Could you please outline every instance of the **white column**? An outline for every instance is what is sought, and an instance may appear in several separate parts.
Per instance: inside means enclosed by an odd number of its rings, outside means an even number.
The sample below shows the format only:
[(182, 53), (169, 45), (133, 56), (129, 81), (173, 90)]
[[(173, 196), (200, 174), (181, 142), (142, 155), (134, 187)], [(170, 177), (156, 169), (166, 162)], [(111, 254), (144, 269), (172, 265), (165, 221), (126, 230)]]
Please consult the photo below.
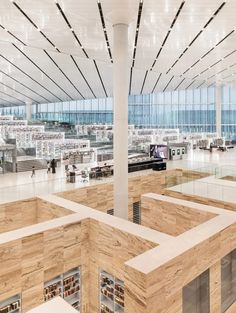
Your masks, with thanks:
[(28, 120), (28, 121), (32, 119), (32, 102), (28, 101), (30, 102), (27, 102), (25, 103), (26, 107), (26, 120)]
[(115, 24), (113, 27), (113, 36), (114, 40), (113, 45), (113, 86), (114, 108), (114, 215), (128, 220), (128, 96), (129, 82), (128, 59), (128, 25), (124, 24)]
[(221, 86), (216, 86), (215, 92), (216, 104), (216, 131), (219, 137), (220, 136), (221, 138), (221, 126), (222, 126), (221, 122), (222, 106), (222, 90)]

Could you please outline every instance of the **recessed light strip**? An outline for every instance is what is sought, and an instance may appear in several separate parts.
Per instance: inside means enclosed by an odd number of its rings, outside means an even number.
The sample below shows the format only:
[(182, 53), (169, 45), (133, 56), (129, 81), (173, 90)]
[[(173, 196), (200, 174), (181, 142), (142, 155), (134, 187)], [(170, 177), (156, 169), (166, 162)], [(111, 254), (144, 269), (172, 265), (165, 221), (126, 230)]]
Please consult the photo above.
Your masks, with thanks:
[(59, 50), (52, 42), (40, 29), (32, 20), (21, 8), (15, 1), (12, 1), (13, 4), (25, 17), (34, 27), (36, 29), (37, 29), (44, 38), (59, 52), (60, 52)]
[(190, 88), (195, 82), (195, 80), (189, 84), (185, 89), (185, 90)]
[(49, 100), (37, 92), (33, 90), (33, 89), (26, 85), (22, 83), (18, 80), (6, 73), (0, 69), (0, 73), (1, 73), (11, 79), (19, 84), (25, 88), (29, 90), (43, 99), (48, 102), (50, 102)]
[(175, 92), (185, 80), (187, 78), (183, 78), (180, 83), (179, 83), (175, 89)]
[(46, 50), (44, 50), (45, 53), (54, 64), (63, 75), (70, 83), (79, 94), (84, 100), (85, 98), (74, 84), (70, 79), (65, 73), (59, 66), (56, 62)]
[(8, 59), (5, 56), (1, 55), (0, 56), (2, 58), (17, 69), (25, 75), (32, 80), (37, 84), (48, 92), (53, 96), (58, 99), (58, 97), (47, 88), (40, 83), (35, 79), (20, 68), (16, 65), (13, 63)]
[(203, 27), (204, 28), (197, 33), (197, 34), (185, 49), (180, 55), (177, 59), (168, 70), (166, 73), (168, 74), (174, 67), (183, 56), (188, 50), (192, 45), (199, 37), (207, 27), (219, 13), (222, 9), (225, 6), (226, 2), (223, 2), (218, 9), (217, 9), (213, 15)]
[(136, 54), (137, 47), (138, 41), (139, 32), (141, 19), (143, 6), (143, 2), (141, 1), (140, 0), (139, 4), (137, 20), (136, 24), (136, 28), (135, 39), (133, 53), (132, 67), (134, 67)]
[(17, 93), (18, 93), (23, 96), (31, 100), (35, 103), (40, 103), (38, 101), (23, 93), (8, 85), (2, 82), (0, 82), (1, 86), (2, 84), (3, 86), (8, 88), (12, 90)]
[(57, 2), (55, 3), (58, 9), (61, 14), (67, 25), (71, 31), (73, 35), (83, 52), (88, 59), (89, 57), (87, 53), (83, 47), (83, 46), (80, 41), (74, 30), (71, 25), (69, 21), (61, 7), (59, 3)]
[(160, 73), (154, 86), (151, 93), (154, 93), (155, 90), (157, 85), (161, 78), (162, 74), (163, 73)]
[(106, 97), (108, 97), (105, 86), (100, 73), (99, 69), (95, 60), (93, 60), (96, 70), (100, 80), (102, 86)]
[(20, 39), (7, 29), (2, 25), (0, 25), (1, 28), (3, 29), (10, 35), (18, 41), (25, 46), (27, 45)]
[(174, 76), (171, 77), (171, 78), (164, 89), (163, 90), (164, 93), (168, 87), (173, 79), (174, 79)]
[(184, 73), (179, 76), (181, 76), (185, 74), (193, 68), (197, 63), (201, 61), (218, 46), (222, 43), (230, 36), (236, 31), (234, 30), (233, 30), (230, 32), (224, 37), (213, 47), (209, 50), (199, 59), (194, 63), (184, 72), (182, 72)]
[[(213, 64), (197, 75), (192, 78), (193, 79), (197, 78), (198, 77), (202, 74), (213, 68), (213, 67), (222, 62), (227, 58), (233, 54), (236, 53), (236, 50), (233, 50), (232, 52), (228, 54), (224, 57), (219, 60)], [(232, 66), (231, 64), (231, 67), (235, 65), (236, 65), (236, 64), (235, 62)]]
[(1, 91), (0, 92), (2, 94), (3, 94), (8, 97), (13, 99), (17, 100), (17, 101), (22, 103), (25, 104), (25, 102), (14, 96), (8, 94), (8, 93)]
[[(3, 101), (11, 104), (11, 106), (15, 106), (15, 103), (13, 103), (9, 101), (2, 98), (0, 98), (0, 100), (2, 100)], [(1, 107), (8, 107), (8, 105), (6, 104), (1, 104)]]
[(198, 89), (203, 86), (206, 82), (206, 80), (205, 80), (196, 88)]
[[(17, 50), (33, 64), (38, 70), (42, 73), (51, 81), (64, 93), (72, 100), (74, 99), (60, 86), (41, 68), (27, 55), (20, 49), (14, 44), (12, 44)], [(62, 99), (58, 97), (58, 100), (62, 101)]]
[(148, 72), (148, 70), (147, 70), (144, 77), (143, 83), (141, 89), (140, 94), (142, 94), (146, 80)]
[(161, 52), (171, 32), (171, 31), (173, 28), (176, 22), (179, 15), (180, 15), (181, 11), (182, 10), (185, 3), (185, 1), (183, 1), (180, 6), (173, 20), (169, 30), (168, 31), (162, 43), (160, 48), (152, 65), (150, 70), (152, 70), (156, 63), (158, 58), (159, 58)]
[[(139, 4), (138, 10), (138, 14), (136, 23), (136, 27), (135, 38), (133, 51), (132, 60), (132, 65), (131, 67), (133, 68), (135, 64), (136, 53), (137, 49), (138, 40), (140, 25), (142, 13), (143, 5), (143, 1), (140, 1)], [(131, 93), (132, 87), (132, 77), (133, 72), (131, 69), (130, 74), (130, 79), (129, 94)]]
[(73, 56), (72, 55), (70, 56), (76, 67), (80, 73), (84, 80), (90, 90), (94, 97), (95, 99), (96, 97), (96, 96), (87, 80), (83, 73), (79, 67), (78, 64)]
[(103, 13), (102, 6), (100, 1), (97, 1), (98, 8), (99, 12), (102, 25), (103, 30), (106, 43), (109, 56), (111, 63), (113, 63), (113, 61), (110, 45), (107, 32), (105, 21)]

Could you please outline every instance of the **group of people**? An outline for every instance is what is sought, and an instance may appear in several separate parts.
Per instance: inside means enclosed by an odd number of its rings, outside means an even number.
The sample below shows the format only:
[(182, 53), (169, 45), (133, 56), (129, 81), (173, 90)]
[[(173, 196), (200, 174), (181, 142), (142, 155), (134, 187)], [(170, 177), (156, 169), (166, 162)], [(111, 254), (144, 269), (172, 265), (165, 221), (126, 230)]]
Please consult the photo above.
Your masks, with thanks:
[[(50, 174), (52, 169), (52, 175), (53, 174), (57, 173), (56, 172), (56, 160), (54, 159), (50, 160), (52, 161), (47, 161), (47, 175), (49, 172)], [(35, 166), (32, 166), (31, 178), (35, 176)]]
[(54, 159), (50, 160), (52, 161), (47, 161), (47, 173), (50, 173), (52, 169), (52, 174), (55, 174), (56, 172), (56, 160)]

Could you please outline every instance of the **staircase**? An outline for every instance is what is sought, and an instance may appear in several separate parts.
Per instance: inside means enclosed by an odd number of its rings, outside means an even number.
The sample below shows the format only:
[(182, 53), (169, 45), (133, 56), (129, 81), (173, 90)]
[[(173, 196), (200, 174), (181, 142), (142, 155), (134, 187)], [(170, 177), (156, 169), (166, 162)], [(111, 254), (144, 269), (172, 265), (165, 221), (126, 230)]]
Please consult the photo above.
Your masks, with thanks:
[(17, 172), (20, 172), (31, 171), (33, 166), (34, 166), (36, 171), (37, 170), (45, 169), (47, 168), (47, 164), (46, 160), (40, 159), (31, 159), (33, 160), (28, 160), (18, 161), (17, 164)]

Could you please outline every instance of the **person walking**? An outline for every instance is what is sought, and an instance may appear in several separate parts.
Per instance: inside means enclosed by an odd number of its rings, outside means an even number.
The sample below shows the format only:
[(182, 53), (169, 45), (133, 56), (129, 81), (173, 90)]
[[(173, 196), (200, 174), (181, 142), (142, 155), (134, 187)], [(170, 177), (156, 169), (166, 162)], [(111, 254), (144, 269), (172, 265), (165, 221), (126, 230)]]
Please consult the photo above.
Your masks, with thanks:
[(47, 174), (50, 173), (51, 167), (51, 165), (49, 161), (47, 161)]
[(52, 174), (55, 174), (56, 172), (56, 160), (54, 159), (53, 158), (51, 162)]
[(35, 176), (35, 166), (32, 166), (32, 169), (31, 178)]

